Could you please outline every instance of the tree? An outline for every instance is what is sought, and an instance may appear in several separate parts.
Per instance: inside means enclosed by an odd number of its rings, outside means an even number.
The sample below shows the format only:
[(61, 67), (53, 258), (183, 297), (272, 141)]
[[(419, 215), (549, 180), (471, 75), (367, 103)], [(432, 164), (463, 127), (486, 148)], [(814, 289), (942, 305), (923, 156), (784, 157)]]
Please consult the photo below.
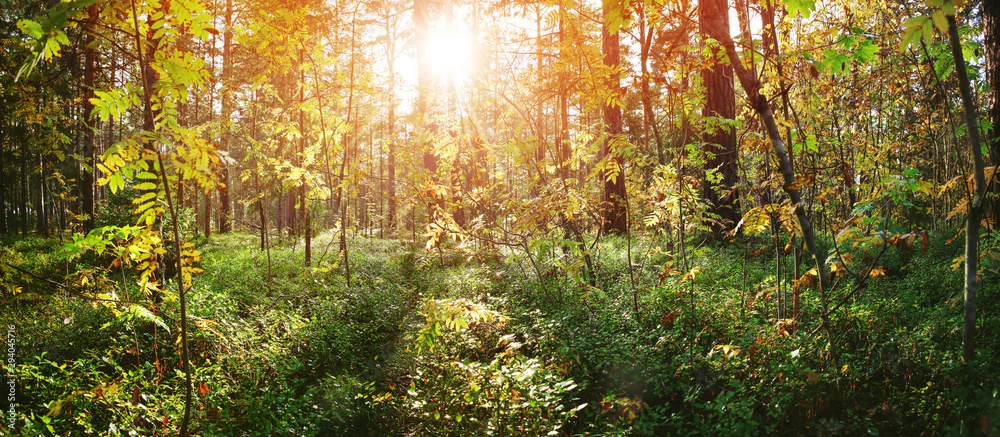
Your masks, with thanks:
[[(735, 129), (730, 122), (735, 119), (735, 98), (733, 68), (729, 63), (716, 59), (710, 60), (711, 68), (703, 71), (702, 76), (705, 87), (705, 105), (702, 111), (706, 121), (705, 143), (708, 157), (704, 167), (707, 174), (716, 173), (718, 177), (718, 184), (709, 178), (705, 179), (703, 197), (709, 202), (712, 213), (718, 215), (720, 222), (713, 226), (714, 235), (720, 237), (733, 228), (739, 220), (739, 215), (736, 209), (736, 184), (738, 180), (737, 168), (738, 146)], [(703, 36), (708, 37), (707, 29), (711, 27), (729, 29), (728, 0), (699, 0), (699, 27)]]
[(955, 65), (955, 71), (958, 77), (960, 93), (968, 129), (969, 143), (973, 159), (974, 192), (968, 202), (968, 213), (966, 219), (964, 298), (964, 310), (962, 344), (962, 357), (965, 362), (973, 362), (976, 357), (976, 299), (979, 286), (978, 267), (980, 224), (983, 214), (983, 202), (986, 192), (985, 168), (978, 125), (977, 107), (973, 97), (964, 59), (963, 50), (956, 22), (953, 5), (948, 3), (952, 10), (946, 13), (950, 46)]
[[(989, 85), (987, 116), (993, 127), (983, 135), (989, 144), (990, 158), (991, 164), (995, 166), (1000, 165), (1000, 112), (1000, 6), (994, 1), (985, 0), (981, 3), (982, 7), (983, 35), (984, 39), (983, 46), (986, 78)], [(992, 226), (996, 226), (997, 221), (1000, 221), (1000, 192), (1000, 183), (994, 178), (991, 182), (991, 196), (987, 198), (986, 212), (992, 220)]]
[(85, 28), (84, 54), (85, 60), (83, 85), (86, 89), (83, 101), (83, 154), (82, 165), (86, 167), (81, 173), (80, 187), (82, 203), (82, 211), (87, 217), (83, 223), (83, 231), (88, 232), (94, 228), (96, 209), (95, 211), (94, 189), (95, 131), (97, 127), (97, 119), (94, 112), (94, 106), (90, 100), (94, 98), (96, 59), (96, 31), (95, 27), (99, 18), (99, 7), (96, 3), (87, 7), (87, 20)]
[(602, 38), (602, 52), (606, 78), (604, 84), (605, 100), (602, 108), (604, 127), (604, 138), (602, 142), (600, 155), (604, 165), (600, 174), (603, 185), (601, 212), (602, 228), (606, 233), (622, 234), (628, 232), (628, 221), (626, 203), (625, 167), (620, 152), (624, 145), (621, 105), (620, 68), (619, 28), (622, 20), (621, 11), (614, 11), (606, 5), (603, 9)]
[[(233, 53), (232, 48), (233, 26), (233, 0), (226, 0), (224, 16), (223, 60), (222, 81), (220, 125), (221, 148), (220, 152), (228, 154), (230, 152), (232, 103), (234, 98), (232, 91), (236, 84), (233, 75)], [(232, 217), (233, 209), (230, 197), (232, 185), (230, 178), (229, 164), (223, 163), (220, 178), (222, 182), (219, 193), (219, 233), (229, 233), (232, 229)]]

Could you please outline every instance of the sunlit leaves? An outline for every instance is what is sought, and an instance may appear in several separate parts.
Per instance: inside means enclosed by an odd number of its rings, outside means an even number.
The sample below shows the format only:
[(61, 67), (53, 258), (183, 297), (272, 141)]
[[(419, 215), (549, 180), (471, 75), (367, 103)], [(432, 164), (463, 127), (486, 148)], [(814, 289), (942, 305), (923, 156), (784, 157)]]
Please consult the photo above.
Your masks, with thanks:
[(782, 0), (782, 4), (784, 4), (788, 14), (792, 17), (796, 17), (800, 12), (804, 17), (809, 18), (812, 12), (816, 7), (815, 0)]
[(767, 231), (770, 227), (770, 213), (763, 207), (755, 207), (745, 213), (740, 221), (732, 232), (732, 235), (736, 235), (741, 229), (745, 232), (753, 234)]
[(43, 32), (42, 28), (40, 24), (32, 20), (28, 19), (22, 19), (17, 21), (17, 28), (30, 37), (36, 39), (41, 39), (43, 36)]
[(822, 60), (818, 65), (834, 74), (840, 74), (847, 70), (848, 66), (853, 63), (866, 64), (872, 61), (882, 48), (873, 42), (871, 35), (866, 34), (862, 29), (852, 28), (849, 33), (842, 34), (834, 48), (822, 50)]
[(911, 17), (903, 22), (903, 33), (900, 44), (898, 48), (899, 52), (903, 52), (911, 46), (917, 44), (922, 39), (929, 44), (934, 41), (934, 30), (935, 26), (941, 33), (947, 33), (948, 27), (947, 16), (951, 16), (955, 15), (957, 8), (956, 4), (961, 7), (961, 3), (948, 0), (929, 0), (926, 5), (934, 9), (931, 12), (930, 16), (923, 15)]
[(79, 15), (84, 8), (100, 0), (69, 0), (57, 2), (46, 11), (45, 17), (40, 17), (40, 21), (26, 19), (18, 20), (17, 27), (34, 41), (32, 49), (35, 56), (28, 62), (22, 65), (17, 74), (17, 79), (26, 74), (30, 74), (39, 61), (43, 59), (47, 62), (51, 62), (52, 58), (59, 56), (62, 46), (69, 44), (69, 39), (62, 29), (71, 23), (70, 19)]
[(485, 306), (465, 299), (444, 299), (440, 300), (429, 300), (425, 305), (422, 312), (426, 320), (425, 326), (419, 332), (416, 343), (419, 349), (434, 350), (437, 339), (447, 331), (463, 331), (478, 323), (488, 323), (500, 325), (506, 322), (506, 318), (501, 314), (489, 309)]

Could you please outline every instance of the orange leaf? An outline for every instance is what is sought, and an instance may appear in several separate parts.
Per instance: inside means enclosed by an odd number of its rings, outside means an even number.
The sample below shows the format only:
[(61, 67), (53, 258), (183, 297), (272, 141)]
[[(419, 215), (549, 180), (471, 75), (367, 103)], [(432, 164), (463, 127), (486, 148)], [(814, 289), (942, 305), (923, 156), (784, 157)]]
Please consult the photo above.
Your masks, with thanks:
[(816, 383), (820, 381), (817, 374), (811, 371), (810, 371), (808, 372), (807, 373), (807, 378), (808, 382)]
[(209, 391), (208, 385), (203, 382), (199, 382), (199, 392), (201, 396), (206, 396)]
[(870, 272), (869, 275), (873, 278), (875, 278), (881, 276), (885, 277), (885, 271), (883, 267), (885, 266), (881, 267), (873, 267)]

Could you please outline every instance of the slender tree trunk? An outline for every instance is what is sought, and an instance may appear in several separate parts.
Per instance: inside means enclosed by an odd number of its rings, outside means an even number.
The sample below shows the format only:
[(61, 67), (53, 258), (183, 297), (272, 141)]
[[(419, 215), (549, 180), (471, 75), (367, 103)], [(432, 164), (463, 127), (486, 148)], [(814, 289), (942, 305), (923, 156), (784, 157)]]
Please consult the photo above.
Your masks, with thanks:
[[(432, 67), (426, 47), (430, 40), (429, 13), (428, 0), (414, 0), (413, 16), (416, 44), (416, 56), (418, 70), (417, 81), (416, 124), (419, 130), (418, 137), (424, 137), (429, 132), (429, 106), (433, 85), (431, 74)], [(429, 139), (424, 139), (421, 145), (423, 162), (424, 166), (431, 174), (432, 183), (437, 184), (436, 174), (438, 157), (431, 151), (432, 143)], [(437, 205), (436, 201), (427, 201), (427, 222), (429, 223), (433, 221)]]
[[(304, 242), (305, 256), (304, 263), (307, 267), (311, 265), (311, 223), (308, 209), (306, 193), (307, 193), (307, 182), (304, 174), (300, 182), (299, 193), (299, 197), (300, 219), (303, 225)], [(305, 156), (306, 134), (304, 122), (304, 112), (303, 108), (304, 102), (305, 78), (305, 71), (303, 68), (300, 72), (299, 99), (300, 103), (299, 118), (298, 122), (299, 126), (299, 152), (300, 166), (305, 166)], [(304, 50), (300, 48), (299, 55), (299, 64), (303, 65), (303, 58)]]
[(45, 166), (42, 156), (39, 154), (38, 163), (38, 195), (36, 198), (38, 202), (36, 209), (36, 214), (37, 222), (36, 231), (41, 233), (45, 237), (49, 237), (49, 230), (48, 226), (49, 220), (47, 213), (47, 206), (45, 194), (46, 173)]
[(9, 137), (9, 131), (10, 125), (7, 116), (6, 108), (0, 106), (0, 124), (0, 155), (0, 238), (6, 237), (9, 230), (7, 213), (8, 189), (7, 168), (10, 164), (7, 157), (6, 151), (6, 147)]
[[(227, 154), (230, 150), (231, 134), (232, 90), (234, 85), (232, 74), (233, 67), (232, 50), (233, 22), (233, 0), (226, 0), (226, 6), (224, 19), (223, 54), (223, 70), (222, 74), (223, 80), (220, 96), (221, 100), (221, 151)], [(229, 233), (232, 229), (232, 218), (233, 212), (232, 203), (230, 198), (231, 188), (229, 165), (223, 161), (221, 168), (221, 180), (222, 186), (219, 192), (219, 233)]]
[(962, 358), (967, 363), (975, 361), (976, 309), (976, 296), (979, 285), (977, 277), (978, 263), (978, 248), (980, 223), (983, 213), (983, 202), (986, 190), (985, 173), (976, 110), (976, 104), (973, 98), (956, 23), (954, 15), (948, 15), (947, 19), (949, 26), (949, 38), (965, 114), (974, 166), (975, 191), (969, 205), (969, 210), (966, 222), (965, 277), (963, 337)]
[[(986, 140), (990, 142), (989, 152), (990, 150), (991, 165), (1000, 167), (1000, 112), (1000, 5), (997, 1), (986, 0), (982, 1), (982, 17), (984, 32), (984, 41), (983, 48), (985, 56), (985, 70), (989, 88), (988, 116), (994, 128), (985, 135)], [(996, 178), (992, 178), (990, 191), (993, 195), (988, 198), (988, 203), (985, 209), (990, 216), (992, 226), (996, 227), (1000, 219), (1000, 191), (1000, 183)]]
[(84, 49), (84, 78), (83, 117), (84, 121), (83, 156), (82, 164), (86, 168), (81, 172), (80, 186), (82, 205), (81, 213), (87, 216), (83, 223), (83, 231), (88, 232), (95, 228), (94, 172), (96, 119), (93, 113), (94, 106), (89, 100), (94, 97), (96, 58), (94, 27), (99, 14), (99, 4), (88, 5), (88, 19), (85, 30)]
[(658, 130), (658, 125), (652, 105), (652, 96), (649, 83), (651, 74), (648, 70), (648, 62), (655, 28), (652, 26), (647, 26), (646, 32), (641, 34), (642, 38), (641, 45), (640, 61), (641, 69), (641, 98), (643, 107), (644, 121), (644, 147), (647, 151), (649, 147), (648, 143), (649, 131), (651, 128), (656, 145), (657, 164), (662, 165), (666, 165), (666, 158), (664, 152), (663, 143)]
[(30, 156), (28, 152), (27, 142), (21, 138), (21, 166), (20, 195), (19, 202), (21, 237), (27, 237), (29, 228), (28, 223), (28, 202), (29, 196), (28, 173), (28, 168), (27, 163)]
[(540, 185), (545, 185), (545, 168), (546, 142), (544, 128), (544, 122), (543, 95), (541, 90), (544, 86), (543, 61), (544, 50), (542, 38), (542, 4), (536, 4), (536, 78), (539, 91), (536, 95), (535, 122), (535, 132), (537, 140), (534, 159), (538, 170)]
[(389, 235), (394, 235), (393, 231), (396, 225), (397, 215), (396, 182), (396, 156), (397, 140), (396, 136), (395, 91), (396, 83), (395, 78), (396, 42), (396, 20), (390, 17), (389, 4), (384, 4), (385, 14), (383, 24), (387, 36), (385, 48), (389, 83), (387, 92), (388, 106), (387, 135), (388, 133), (387, 180), (388, 211), (386, 215), (385, 226)]

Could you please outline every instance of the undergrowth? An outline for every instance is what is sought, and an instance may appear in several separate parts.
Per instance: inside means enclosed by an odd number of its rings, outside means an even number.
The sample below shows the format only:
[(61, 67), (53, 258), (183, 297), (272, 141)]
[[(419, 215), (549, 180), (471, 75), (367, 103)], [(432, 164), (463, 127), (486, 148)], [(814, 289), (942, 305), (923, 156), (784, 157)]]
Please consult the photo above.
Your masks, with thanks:
[[(204, 273), (196, 277), (189, 301), (195, 397), (194, 434), (206, 436), (259, 435), (353, 436), (412, 435), (938, 435), (995, 430), (1000, 420), (1000, 309), (995, 281), (984, 281), (979, 310), (979, 363), (960, 362), (961, 281), (950, 265), (961, 249), (933, 238), (927, 253), (890, 250), (881, 261), (885, 271), (853, 295), (855, 281), (847, 276), (828, 298), (844, 303), (821, 329), (819, 290), (806, 284), (798, 288), (802, 316), (796, 321), (789, 312), (795, 291), (793, 253), (782, 253), (782, 275), (776, 275), (775, 247), (746, 236), (737, 244), (708, 244), (690, 248), (686, 270), (649, 236), (629, 241), (605, 237), (594, 250), (595, 277), (551, 248), (532, 254), (543, 268), (541, 278), (522, 253), (493, 251), (488, 257), (457, 249), (432, 252), (385, 240), (357, 238), (350, 241), (350, 286), (335, 251), (305, 267), (301, 247), (287, 244), (263, 253), (253, 235), (233, 233), (201, 241)], [(174, 435), (183, 403), (177, 346), (177, 298), (167, 293), (152, 300), (139, 291), (130, 271), (107, 267), (107, 259), (91, 254), (67, 263), (55, 257), (58, 241), (33, 238), (4, 243), (4, 260), (36, 275), (5, 272), (23, 291), (5, 298), (0, 324), (16, 327), (16, 366), (7, 366), (17, 381), (16, 435)], [(150, 302), (145, 312), (125, 304), (107, 305), (93, 298), (99, 292), (130, 302)]]

